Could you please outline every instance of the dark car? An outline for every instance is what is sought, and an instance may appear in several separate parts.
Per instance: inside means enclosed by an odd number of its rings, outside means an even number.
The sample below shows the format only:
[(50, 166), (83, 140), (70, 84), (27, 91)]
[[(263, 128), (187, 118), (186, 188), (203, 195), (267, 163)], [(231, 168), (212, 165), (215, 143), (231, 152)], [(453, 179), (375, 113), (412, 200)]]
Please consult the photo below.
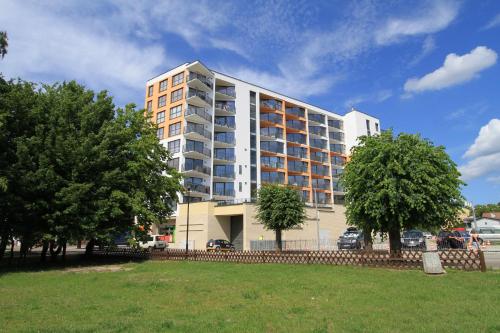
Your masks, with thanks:
[(343, 235), (339, 237), (339, 239), (337, 243), (338, 247), (338, 249), (362, 249), (364, 245), (364, 238), (363, 233), (359, 230), (355, 228), (349, 228), (345, 231)]
[(233, 244), (226, 240), (220, 239), (210, 239), (207, 243), (206, 247), (207, 251), (235, 251), (235, 248)]
[(423, 232), (418, 230), (406, 230), (408, 231), (404, 231), (402, 236), (401, 241), (403, 248), (407, 248), (412, 249), (418, 248), (422, 249), (425, 248), (425, 236)]
[(439, 232), (437, 239), (437, 245), (439, 249), (463, 249), (467, 248), (467, 245), (470, 238), (470, 234), (465, 231), (443, 231), (445, 230)]

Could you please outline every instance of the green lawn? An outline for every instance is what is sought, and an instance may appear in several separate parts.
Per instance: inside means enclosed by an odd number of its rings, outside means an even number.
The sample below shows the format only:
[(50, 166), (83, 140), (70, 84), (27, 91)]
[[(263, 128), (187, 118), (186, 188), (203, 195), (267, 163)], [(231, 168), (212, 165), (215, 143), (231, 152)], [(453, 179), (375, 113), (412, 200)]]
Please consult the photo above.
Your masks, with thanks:
[(444, 276), (427, 276), (420, 271), (400, 271), (380, 269), (311, 265), (290, 265), (181, 262), (147, 262), (125, 264), (120, 271), (82, 272), (58, 270), (27, 272), (0, 273), (0, 332), (7, 332), (205, 332), (500, 332), (500, 273), (491, 271), (486, 273), (449, 271)]

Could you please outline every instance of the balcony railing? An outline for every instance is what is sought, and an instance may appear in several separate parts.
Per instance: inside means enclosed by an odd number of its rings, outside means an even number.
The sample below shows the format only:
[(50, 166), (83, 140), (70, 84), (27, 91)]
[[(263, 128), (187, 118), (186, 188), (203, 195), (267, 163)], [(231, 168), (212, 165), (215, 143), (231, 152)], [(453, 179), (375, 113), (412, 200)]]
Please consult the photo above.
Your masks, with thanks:
[(333, 191), (344, 192), (344, 188), (339, 184), (341, 183), (335, 182), (333, 184)]
[(308, 187), (309, 185), (309, 181), (307, 180), (296, 181), (292, 180), (289, 179), (288, 184), (291, 186), (304, 187)]
[(229, 86), (230, 87), (224, 86), (217, 86), (216, 88), (216, 92), (222, 94), (235, 98), (236, 96), (235, 87)]
[(293, 115), (299, 117), (305, 117), (305, 111), (303, 108), (295, 107), (287, 107), (286, 110), (286, 114)]
[(273, 153), (283, 154), (284, 152), (283, 146), (279, 145), (270, 145), (266, 143), (276, 143), (276, 141), (264, 141), (262, 142), (261, 143), (261, 148), (260, 146), (261, 151), (265, 151)]
[(234, 154), (217, 153), (217, 151), (214, 155), (214, 159), (222, 160), (225, 161), (234, 162), (236, 159)]
[(335, 166), (344, 166), (346, 162), (346, 159), (338, 156), (333, 156), (331, 159), (331, 164)]
[(310, 140), (310, 143), (309, 143), (311, 147), (316, 148), (322, 149), (326, 149), (327, 145), (327, 144), (326, 140)]
[(190, 191), (205, 194), (210, 194), (210, 187), (202, 184), (197, 184), (190, 182), (185, 181), (184, 184), (185, 187), (190, 189)]
[(283, 123), (283, 119), (281, 115), (269, 113), (270, 114), (261, 114), (260, 116), (260, 120), (263, 121), (269, 122), (282, 125)]
[(206, 156), (209, 157), (211, 156), (211, 151), (208, 149), (204, 147), (203, 148), (194, 146), (195, 145), (189, 145), (187, 144), (183, 146), (183, 153), (196, 152), (197, 152)]
[(214, 191), (213, 194), (217, 196), (224, 196), (233, 197), (235, 196), (235, 192), (234, 189), (215, 189), (214, 187)]
[(287, 120), (286, 123), (286, 127), (298, 130), (305, 130), (305, 122), (300, 121), (296, 120)]
[(197, 97), (198, 97), (203, 100), (207, 103), (211, 105), (212, 105), (213, 100), (209, 95), (209, 94), (203, 91), (192, 88), (189, 88), (186, 94), (186, 98)]
[[(214, 141), (222, 143), (231, 144), (235, 144), (235, 137), (233, 136), (227, 136), (215, 135), (214, 140)], [(230, 133), (232, 133), (231, 131)]]
[(322, 136), (326, 136), (326, 128), (321, 127), (317, 126), (309, 126), (309, 133), (313, 135)]
[(330, 144), (330, 151), (333, 152), (344, 154), (345, 154), (345, 145), (341, 144)]
[(296, 157), (301, 158), (307, 158), (307, 150), (305, 149), (299, 149), (287, 148), (287, 155)]
[(308, 170), (308, 166), (307, 164), (293, 163), (288, 163), (288, 171), (297, 172), (307, 172)]
[(311, 153), (310, 158), (312, 160), (323, 163), (328, 162), (328, 155), (326, 153), (316, 154), (315, 153)]
[(189, 124), (187, 124), (184, 128), (184, 134), (196, 133), (208, 139), (211, 139), (211, 132), (203, 128), (200, 127), (202, 126), (197, 126)]
[(264, 183), (271, 183), (284, 184), (284, 174), (279, 173), (281, 174), (272, 175), (268, 175), (264, 177), (261, 177), (261, 182)]
[(208, 175), (210, 175), (211, 169), (210, 167), (199, 165), (189, 165), (183, 164), (181, 170), (185, 172), (192, 171), (194, 171)]
[(269, 168), (273, 168), (284, 169), (284, 163), (282, 162), (278, 162), (262, 161), (261, 159), (261, 166)]
[(235, 129), (236, 126), (234, 120), (232, 121), (228, 121), (227, 119), (223, 118), (215, 118), (215, 122), (214, 120), (215, 125), (228, 128), (231, 129)]
[(236, 109), (234, 105), (232, 104), (217, 102), (215, 104), (215, 108), (227, 112), (231, 113), (235, 113), (236, 111)]
[(333, 128), (343, 130), (343, 122), (340, 120), (328, 120), (328, 126)]
[(209, 109), (200, 107), (197, 107), (190, 105), (189, 104), (185, 112), (185, 117), (193, 115), (197, 115), (202, 118), (210, 122), (212, 121), (212, 117), (210, 113), (209, 112), (208, 113)]
[(213, 87), (213, 83), (212, 79), (208, 77), (198, 73), (194, 72), (189, 72), (187, 79), (187, 82), (197, 79), (204, 83), (208, 88), (212, 89)]
[(339, 141), (343, 142), (344, 140), (344, 133), (340, 132), (330, 132), (329, 134), (329, 138), (333, 140)]
[(344, 170), (345, 169), (337, 169), (333, 168), (332, 171), (332, 177), (337, 178), (338, 178), (343, 174)]
[(272, 99), (268, 99), (270, 100), (261, 100), (261, 101), (260, 105), (263, 107), (282, 111), (282, 103), (283, 102)]
[(312, 182), (312, 187), (316, 189), (330, 190), (330, 183), (328, 182), (317, 182), (319, 183)]
[(307, 136), (303, 135), (287, 134), (287, 138), (286, 136), (288, 142), (292, 142), (302, 144), (306, 144), (306, 137)]
[(229, 178), (234, 179), (235, 177), (235, 172), (233, 171), (226, 170), (214, 169), (214, 172), (213, 176), (216, 177), (225, 178)]
[(329, 169), (325, 167), (312, 167), (311, 169), (311, 173), (316, 175), (327, 176), (329, 175)]
[(311, 121), (322, 124), (326, 123), (325, 122), (325, 117), (324, 115), (316, 114), (309, 114), (308, 116), (308, 120)]
[(277, 139), (283, 139), (283, 130), (282, 132), (281, 128), (275, 128), (273, 127), (269, 128), (265, 127), (260, 129), (260, 135), (263, 136), (272, 138)]

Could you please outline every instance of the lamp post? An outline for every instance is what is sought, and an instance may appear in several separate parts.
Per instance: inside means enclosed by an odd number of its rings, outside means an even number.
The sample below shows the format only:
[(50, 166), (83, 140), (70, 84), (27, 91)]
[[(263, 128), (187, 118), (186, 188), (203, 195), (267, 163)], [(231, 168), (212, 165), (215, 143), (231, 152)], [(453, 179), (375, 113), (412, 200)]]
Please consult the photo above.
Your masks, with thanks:
[(317, 192), (316, 188), (313, 187), (314, 198), (316, 213), (317, 231), (317, 250), (320, 251), (320, 235), (319, 216), (318, 203), (317, 196)]
[(186, 256), (188, 253), (189, 235), (189, 218), (190, 200), (190, 187), (189, 184), (186, 188), (187, 192), (187, 216), (186, 235), (186, 243), (185, 248)]

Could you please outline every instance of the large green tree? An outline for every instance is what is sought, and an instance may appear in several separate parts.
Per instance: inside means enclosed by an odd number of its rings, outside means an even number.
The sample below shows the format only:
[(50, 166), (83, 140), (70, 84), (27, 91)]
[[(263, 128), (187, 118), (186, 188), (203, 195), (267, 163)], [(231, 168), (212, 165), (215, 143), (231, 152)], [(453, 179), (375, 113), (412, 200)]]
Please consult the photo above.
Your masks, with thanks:
[(274, 231), (276, 236), (276, 243), (275, 247), (277, 251), (282, 251), (282, 231), (290, 229), (294, 227), (299, 226), (303, 223), (306, 216), (305, 211), (305, 205), (297, 191), (291, 187), (275, 184), (268, 184), (260, 187), (258, 191), (257, 204), (257, 219), (263, 224), (266, 229)]
[(391, 252), (396, 255), (401, 251), (400, 230), (415, 228), (433, 228), (445, 225), (456, 219), (463, 205), (460, 189), (464, 183), (459, 179), (460, 174), (457, 170), (456, 165), (447, 154), (443, 146), (434, 146), (430, 141), (423, 139), (418, 135), (406, 134), (394, 135), (391, 129), (378, 136), (362, 136), (358, 145), (352, 149), (350, 159), (346, 166), (341, 179), (346, 192), (346, 212), (348, 223), (360, 227), (367, 234), (374, 232), (388, 232)]
[(51, 253), (58, 253), (68, 240), (90, 239), (88, 250), (92, 249), (95, 240), (103, 240), (135, 229), (148, 230), (152, 224), (161, 222), (172, 213), (172, 203), (177, 200), (177, 192), (181, 190), (180, 181), (181, 175), (166, 165), (170, 155), (156, 137), (156, 128), (144, 116), (144, 110), (136, 110), (133, 104), (122, 109), (115, 107), (111, 97), (105, 92), (95, 94), (74, 82), (41, 87), (38, 91), (32, 84), (3, 82), (3, 87), (9, 92), (0, 99), (0, 119), (6, 119), (4, 125), (0, 124), (0, 145), (6, 148), (9, 163), (0, 163), (0, 178), (4, 179), (6, 184), (2, 202), (7, 206), (1, 217), (6, 230), (2, 240), (14, 236), (22, 238), (22, 251), (35, 241), (42, 241), (44, 245), (42, 255), (46, 253), (50, 246)]
[(479, 204), (474, 206), (475, 213), (476, 217), (482, 217), (483, 213), (492, 212), (500, 212), (500, 202), (496, 204)]

